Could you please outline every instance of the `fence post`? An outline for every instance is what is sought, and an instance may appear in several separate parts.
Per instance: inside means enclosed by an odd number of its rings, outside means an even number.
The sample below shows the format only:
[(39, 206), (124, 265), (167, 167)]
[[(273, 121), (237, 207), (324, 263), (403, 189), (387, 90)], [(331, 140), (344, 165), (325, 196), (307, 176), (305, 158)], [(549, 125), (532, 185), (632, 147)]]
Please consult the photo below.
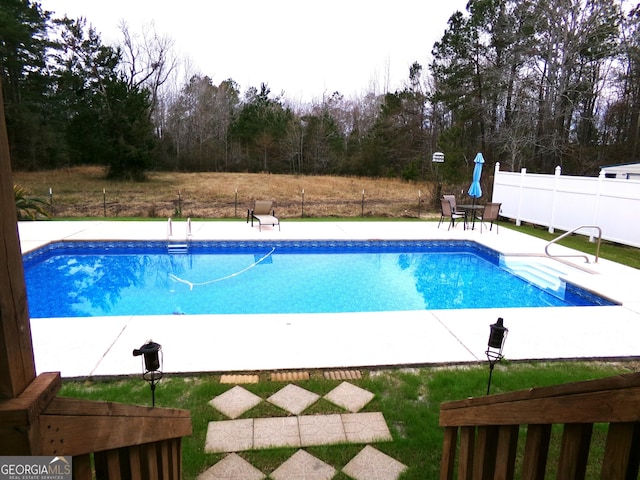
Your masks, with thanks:
[(500, 168), (500, 162), (496, 162), (494, 166), (494, 171), (491, 188), (491, 202), (495, 201), (494, 195), (495, 193), (495, 188), (496, 180), (499, 176)]
[(521, 224), (521, 210), (523, 197), (524, 183), (526, 175), (526, 168), (522, 168), (521, 171), (521, 177), (519, 190), (518, 203), (518, 207), (516, 219), (516, 223), (515, 221), (516, 226), (520, 226)]
[[(601, 198), (601, 193), (603, 185), (603, 181), (606, 177), (605, 176), (605, 172), (601, 169), (599, 173), (597, 185), (597, 189), (595, 197), (595, 201), (593, 218), (592, 225), (598, 225), (599, 211), (599, 205)], [(590, 229), (591, 233), (589, 239), (590, 243), (595, 241), (594, 234), (594, 229)]]
[(361, 209), (361, 217), (364, 217), (364, 205), (365, 195), (365, 191), (363, 188), (362, 192)]
[(553, 234), (554, 232), (555, 215), (557, 202), (556, 203), (557, 190), (560, 174), (561, 176), (561, 166), (556, 166), (555, 170), (554, 179), (553, 191), (552, 195), (551, 216), (549, 225), (548, 232)]
[(305, 196), (304, 187), (301, 191), (301, 218), (304, 218), (304, 194)]

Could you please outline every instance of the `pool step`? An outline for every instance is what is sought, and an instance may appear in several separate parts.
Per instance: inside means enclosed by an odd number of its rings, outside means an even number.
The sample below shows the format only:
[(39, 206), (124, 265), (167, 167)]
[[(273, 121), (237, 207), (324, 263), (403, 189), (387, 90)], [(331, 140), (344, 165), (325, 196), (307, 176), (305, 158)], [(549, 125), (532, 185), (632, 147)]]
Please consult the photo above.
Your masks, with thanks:
[(565, 282), (561, 277), (567, 273), (547, 264), (530, 259), (524, 259), (520, 258), (512, 259), (503, 258), (501, 261), (501, 266), (515, 275), (545, 290), (564, 296)]
[(188, 244), (186, 243), (173, 243), (169, 242), (167, 246), (168, 250), (168, 253), (188, 253)]

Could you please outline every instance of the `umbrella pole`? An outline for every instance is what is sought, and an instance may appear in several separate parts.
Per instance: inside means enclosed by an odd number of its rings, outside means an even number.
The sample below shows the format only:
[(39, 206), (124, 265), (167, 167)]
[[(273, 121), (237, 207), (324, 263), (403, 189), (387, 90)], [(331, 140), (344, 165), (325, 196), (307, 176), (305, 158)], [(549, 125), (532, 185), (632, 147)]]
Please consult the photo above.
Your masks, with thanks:
[(476, 198), (477, 197), (473, 196), (471, 214), (472, 212), (472, 230), (475, 230), (475, 206)]

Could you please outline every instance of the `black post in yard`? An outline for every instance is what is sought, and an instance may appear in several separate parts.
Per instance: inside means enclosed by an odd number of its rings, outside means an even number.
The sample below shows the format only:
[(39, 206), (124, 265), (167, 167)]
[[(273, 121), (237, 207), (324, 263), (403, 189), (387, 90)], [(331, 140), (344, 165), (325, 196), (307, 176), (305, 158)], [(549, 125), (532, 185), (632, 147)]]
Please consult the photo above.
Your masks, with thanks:
[(238, 217), (237, 216), (238, 197), (238, 191), (236, 187), (235, 192), (234, 209), (234, 218)]
[(153, 342), (150, 340), (138, 349), (133, 349), (133, 356), (141, 356), (143, 360), (143, 371), (142, 378), (150, 384), (152, 396), (152, 406), (155, 406), (155, 394), (156, 384), (163, 378), (162, 366), (163, 362), (162, 355), (162, 348), (160, 344)]
[(302, 189), (301, 194), (301, 218), (304, 218), (304, 196), (305, 194), (304, 189)]
[(365, 191), (363, 188), (362, 192), (361, 209), (361, 217), (364, 217), (364, 207), (365, 195)]
[(495, 366), (495, 361), (490, 361), (490, 370), (488, 380), (486, 396), (490, 394), (490, 389), (492, 377), (492, 373)]
[(506, 337), (508, 333), (508, 329), (503, 324), (503, 318), (498, 318), (495, 324), (490, 325), (490, 334), (486, 353), (490, 368), (487, 389), (487, 395), (489, 395), (493, 370), (496, 363), (503, 359), (503, 354), (502, 354)]
[(103, 188), (103, 214), (106, 219), (106, 190), (107, 189)]

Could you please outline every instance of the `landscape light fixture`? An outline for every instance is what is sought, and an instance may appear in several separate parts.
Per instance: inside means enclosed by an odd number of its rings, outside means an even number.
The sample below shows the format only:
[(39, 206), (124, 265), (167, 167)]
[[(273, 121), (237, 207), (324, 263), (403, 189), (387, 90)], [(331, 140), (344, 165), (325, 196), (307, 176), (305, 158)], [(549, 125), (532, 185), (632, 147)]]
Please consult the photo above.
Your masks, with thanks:
[(490, 332), (486, 354), (490, 365), (490, 370), (487, 388), (487, 395), (489, 394), (490, 390), (492, 374), (495, 364), (500, 361), (503, 357), (502, 353), (508, 330), (503, 324), (503, 318), (498, 318), (496, 323), (490, 325)]
[(162, 368), (162, 349), (161, 345), (150, 340), (138, 349), (133, 349), (133, 356), (142, 356), (143, 362), (143, 379), (150, 384), (152, 396), (152, 406), (155, 406), (155, 389), (157, 382), (163, 377)]

